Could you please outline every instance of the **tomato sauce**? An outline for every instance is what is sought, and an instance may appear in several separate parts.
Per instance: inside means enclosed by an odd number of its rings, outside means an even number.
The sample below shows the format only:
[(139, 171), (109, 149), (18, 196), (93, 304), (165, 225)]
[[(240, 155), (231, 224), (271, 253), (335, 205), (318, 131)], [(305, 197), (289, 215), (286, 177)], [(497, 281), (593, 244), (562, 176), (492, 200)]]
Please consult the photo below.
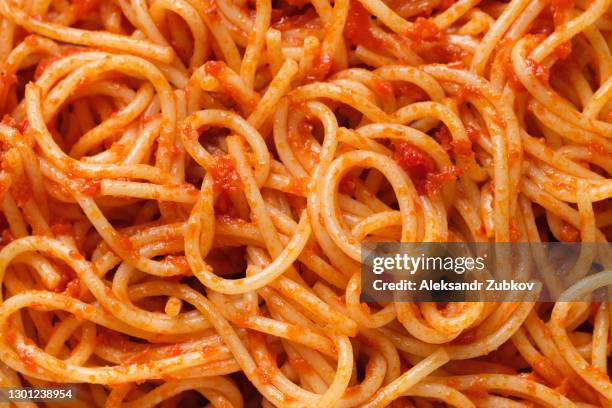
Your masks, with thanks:
[(101, 181), (96, 179), (86, 179), (82, 181), (81, 186), (81, 192), (91, 197), (94, 197), (99, 195), (101, 190)]
[(451, 166), (438, 173), (433, 174), (433, 173), (428, 176), (426, 186), (427, 193), (431, 196), (437, 194), (446, 183), (453, 180), (461, 174), (460, 169), (454, 166)]
[(239, 216), (237, 209), (234, 207), (230, 197), (227, 191), (221, 191), (216, 200), (214, 207), (215, 216), (222, 220), (226, 219), (230, 219), (238, 218)]
[(242, 188), (242, 183), (239, 175), (235, 168), (233, 159), (228, 155), (221, 156), (214, 156), (215, 162), (214, 166), (209, 169), (213, 179), (213, 188), (215, 192), (220, 192), (224, 191), (231, 192), (240, 191)]
[(519, 92), (524, 92), (526, 89), (520, 81), (511, 63), (510, 62), (505, 65), (505, 72), (508, 82), (509, 85), (514, 91)]
[(300, 196), (305, 196), (307, 192), (308, 188), (309, 178), (307, 177), (297, 177), (299, 178), (292, 177), (289, 183), (288, 190), (291, 194), (294, 194)]
[(81, 294), (80, 280), (79, 278), (75, 278), (67, 283), (64, 292), (69, 296), (75, 298), (79, 298)]
[(340, 193), (345, 194), (351, 196), (355, 193), (356, 185), (356, 177), (351, 173), (349, 173), (344, 176), (343, 177), (340, 181), (338, 189)]
[(567, 59), (571, 54), (572, 50), (572, 43), (568, 41), (560, 45), (554, 50), (554, 54), (556, 55), (558, 59), (562, 61)]
[(434, 173), (435, 169), (435, 164), (432, 158), (406, 142), (395, 142), (395, 146), (394, 159), (406, 172), (410, 177), (419, 194), (424, 194), (426, 191), (426, 186), (429, 175)]
[(418, 86), (412, 83), (408, 82), (403, 82), (396, 87), (396, 92), (397, 96), (404, 96), (414, 98), (415, 101), (427, 100), (429, 97), (427, 93)]
[(460, 87), (460, 88), (456, 96), (458, 105), (466, 102), (468, 98), (472, 97), (476, 97), (480, 96), (480, 93), (478, 89), (470, 84), (465, 84)]
[(0, 90), (4, 91), (8, 90), (11, 86), (17, 83), (17, 76), (14, 74), (8, 73), (4, 69), (0, 70)]
[(574, 8), (575, 4), (575, 0), (552, 0), (550, 6), (555, 26), (561, 25), (569, 15), (569, 12)]
[(179, 355), (184, 353), (181, 344), (177, 343), (170, 347), (167, 353), (166, 352), (166, 357), (175, 357)]
[(62, 262), (53, 262), (55, 269), (60, 275), (60, 281), (54, 291), (58, 293), (63, 293), (69, 296), (76, 298), (80, 297), (80, 281), (75, 271), (69, 266)]
[(306, 79), (310, 81), (319, 81), (324, 79), (327, 75), (331, 69), (333, 64), (333, 59), (331, 55), (324, 53), (320, 50), (318, 55), (315, 58), (313, 62), (313, 66)]
[(372, 86), (376, 93), (380, 95), (393, 95), (393, 88), (391, 84), (387, 81), (385, 81), (379, 78), (375, 77)]
[(1, 244), (4, 245), (8, 245), (14, 238), (10, 230), (11, 229), (6, 228), (2, 230), (1, 237)]
[(370, 13), (368, 11), (361, 3), (355, 0), (351, 0), (349, 12), (344, 30), (345, 37), (354, 45), (361, 45), (367, 48), (374, 49), (384, 46), (383, 42), (374, 36), (371, 29)]
[(65, 235), (74, 236), (74, 230), (71, 223), (60, 221), (56, 221), (58, 222), (54, 222), (51, 226), (51, 231), (52, 231), (54, 235)]
[(465, 389), (464, 393), (471, 399), (480, 399), (487, 398), (489, 394), (488, 395), (487, 389), (485, 385), (484, 379), (478, 378), (475, 382)]
[(414, 22), (410, 30), (407, 31), (406, 35), (415, 45), (419, 45), (423, 42), (428, 42), (437, 41), (442, 39), (442, 34), (437, 26), (430, 20), (426, 18), (422, 17), (418, 17)]
[(124, 235), (121, 233), (117, 232), (113, 234), (113, 237), (124, 251), (131, 252), (135, 252), (135, 248), (134, 245), (128, 236)]
[(224, 71), (226, 66), (224, 62), (218, 61), (209, 61), (204, 64), (204, 69), (206, 73), (212, 76), (217, 77), (223, 73)]
[(184, 270), (188, 270), (189, 266), (187, 260), (185, 256), (169, 255), (168, 255), (164, 258), (163, 262), (171, 265), (179, 269)]
[(471, 140), (469, 141), (476, 142), (480, 137), (480, 130), (474, 126), (468, 124), (465, 128), (469, 139)]
[(17, 347), (17, 352), (18, 356), (21, 361), (26, 367), (28, 369), (32, 371), (36, 371), (37, 370), (37, 366), (35, 360), (34, 362), (33, 352), (28, 347), (20, 346), (21, 347)]
[(452, 136), (448, 129), (445, 125), (441, 125), (433, 134), (434, 139), (448, 152), (452, 150)]
[(19, 206), (22, 207), (31, 199), (33, 194), (31, 186), (29, 180), (24, 176), (22, 176), (19, 181), (13, 183), (12, 188), (13, 197), (16, 201)]
[(464, 66), (463, 60), (468, 54), (462, 50), (459, 46), (448, 42), (444, 37), (440, 44), (439, 44), (431, 48), (431, 52), (434, 57), (433, 60), (449, 64), (453, 68), (463, 68)]
[(448, 167), (439, 172), (436, 172), (436, 165), (432, 158), (406, 142), (394, 142), (395, 148), (394, 159), (410, 177), (418, 193), (421, 194), (435, 195), (439, 192), (443, 185), (459, 176), (461, 172), (459, 169), (453, 166)]
[(559, 240), (563, 242), (578, 242), (580, 239), (580, 231), (575, 228), (572, 226), (564, 222), (559, 234)]
[(550, 75), (550, 69), (540, 64), (531, 58), (526, 58), (527, 69), (531, 75), (535, 76), (539, 80), (544, 83), (548, 83)]
[(458, 156), (466, 156), (464, 157), (470, 156), (473, 154), (472, 149), (472, 144), (470, 140), (458, 140), (454, 141), (455, 140), (451, 141), (451, 145), (455, 154)]
[(71, 9), (75, 18), (80, 18), (84, 16), (98, 6), (100, 0), (73, 0), (72, 3)]

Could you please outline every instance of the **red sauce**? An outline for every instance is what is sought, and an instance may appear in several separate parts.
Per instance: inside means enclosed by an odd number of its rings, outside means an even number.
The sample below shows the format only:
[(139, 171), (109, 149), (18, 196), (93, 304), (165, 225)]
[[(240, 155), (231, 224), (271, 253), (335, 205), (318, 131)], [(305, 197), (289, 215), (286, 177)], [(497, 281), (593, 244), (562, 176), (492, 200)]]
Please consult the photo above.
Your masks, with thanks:
[(571, 54), (572, 50), (572, 43), (568, 41), (560, 45), (554, 50), (554, 54), (556, 55), (559, 60), (564, 60), (568, 58)]
[(93, 197), (97, 196), (100, 194), (101, 186), (101, 181), (96, 179), (86, 179), (82, 181), (81, 186), (81, 192), (86, 195)]
[(344, 34), (347, 39), (355, 45), (361, 45), (367, 48), (375, 49), (384, 45), (380, 40), (373, 35), (371, 28), (370, 13), (365, 9), (361, 3), (355, 0), (351, 0), (349, 12), (344, 30)]
[(451, 141), (451, 145), (455, 154), (461, 156), (471, 156), (473, 152), (472, 151), (472, 144), (470, 140), (459, 140), (455, 141)]
[(580, 233), (577, 229), (570, 225), (564, 222), (564, 224), (560, 231), (558, 239), (563, 242), (578, 242), (580, 239)]
[(434, 57), (434, 61), (446, 63), (450, 65), (454, 68), (464, 68), (463, 60), (467, 55), (458, 45), (452, 44), (447, 41), (442, 41), (442, 43), (431, 48), (431, 52)]
[(457, 100), (458, 103), (461, 104), (466, 102), (468, 98), (480, 96), (480, 94), (479, 90), (475, 87), (469, 84), (465, 84), (460, 87), (460, 88), (456, 96)]
[[(167, 149), (168, 154), (171, 158), (175, 159), (180, 153), (181, 152), (179, 148), (175, 145), (173, 145)], [(125, 146), (114, 143), (111, 147), (111, 149), (116, 149), (120, 152), (119, 153), (123, 152)]]
[(435, 165), (433, 159), (428, 155), (406, 142), (394, 142), (395, 146), (394, 159), (406, 172), (412, 180), (415, 187), (420, 194), (426, 193), (426, 187), (428, 176), (435, 171)]
[(214, 191), (219, 192), (226, 191), (230, 192), (239, 191), (242, 189), (242, 183), (234, 165), (233, 159), (228, 155), (221, 156), (215, 156), (215, 164), (210, 170), (213, 180), (213, 187)]
[(222, 74), (226, 67), (225, 63), (221, 61), (209, 61), (204, 64), (204, 69), (206, 73), (212, 76), (217, 77), (221, 74)]
[(117, 232), (118, 233), (112, 234), (114, 235), (113, 237), (117, 242), (122, 249), (126, 251), (131, 252), (135, 251), (135, 249), (134, 245), (128, 236), (122, 234)]
[(479, 141), (478, 140), (480, 136), (480, 130), (477, 128), (473, 126), (468, 124), (465, 128), (469, 139), (473, 142)]
[(21, 177), (19, 181), (13, 183), (12, 188), (13, 197), (16, 201), (18, 205), (22, 207), (24, 205), (32, 198), (32, 189), (28, 179), (24, 176), (25, 177)]
[(455, 2), (455, 0), (441, 0), (435, 8), (442, 11), (443, 10), (445, 10), (451, 7)]
[(414, 408), (415, 406), (410, 400), (408, 397), (401, 396), (389, 404), (388, 408)]
[(208, 1), (208, 7), (204, 8), (204, 13), (211, 21), (212, 22), (216, 22), (220, 19), (217, 8), (216, 3), (213, 1)]
[(263, 369), (259, 367), (258, 366), (255, 370), (255, 375), (259, 380), (261, 383), (266, 384), (270, 384), (272, 381), (272, 377), (270, 373)]
[(232, 218), (238, 218), (239, 216), (237, 209), (234, 207), (230, 197), (227, 191), (222, 191), (217, 198), (214, 207), (215, 217), (234, 219)]
[(540, 64), (531, 58), (526, 58), (527, 69), (531, 75), (535, 76), (539, 80), (544, 83), (548, 83), (550, 75), (550, 69)]
[(4, 70), (0, 70), (0, 90), (7, 90), (13, 85), (17, 82), (17, 78), (16, 74), (9, 73)]
[(554, 32), (554, 24), (552, 16), (552, 12), (550, 11), (550, 7), (546, 7), (543, 11), (538, 19), (533, 23), (530, 33), (537, 35), (542, 35), (542, 34), (547, 36)]
[(415, 101), (426, 100), (429, 98), (428, 94), (418, 86), (412, 83), (408, 82), (403, 82), (396, 87), (396, 94), (399, 96), (404, 96), (413, 98)]
[(418, 17), (414, 22), (410, 30), (408, 30), (406, 34), (417, 46), (423, 42), (430, 42), (439, 40), (443, 37), (438, 27), (430, 20), (426, 18), (422, 17)]
[(59, 221), (61, 222), (56, 222), (51, 225), (51, 231), (52, 231), (54, 235), (67, 235), (74, 236), (74, 230), (71, 224), (66, 222), (63, 222)]
[(1, 237), (1, 244), (4, 245), (8, 245), (14, 238), (10, 230), (11, 229), (6, 228), (2, 230)]
[(356, 177), (352, 173), (348, 173), (340, 180), (339, 187), (338, 189), (340, 193), (345, 194), (351, 196), (355, 193), (356, 185)]
[(511, 63), (507, 63), (505, 66), (505, 73), (507, 77), (509, 86), (514, 90), (517, 92), (523, 92), (526, 90), (516, 74)]
[(189, 266), (186, 257), (184, 256), (167, 255), (164, 259), (164, 262), (172, 265), (179, 269), (184, 270), (188, 270)]
[(75, 298), (79, 298), (81, 294), (80, 282), (80, 278), (76, 278), (67, 283), (67, 284), (64, 292), (69, 296)]
[(181, 344), (175, 344), (171, 347), (170, 347), (166, 355), (166, 357), (173, 357), (183, 354), (183, 350)]
[(555, 386), (555, 391), (565, 396), (567, 395), (570, 389), (569, 377), (568, 379), (567, 377), (562, 380), (560, 385), (556, 387)]
[(452, 136), (446, 125), (442, 125), (434, 132), (433, 136), (444, 149), (448, 152), (453, 148), (452, 143)]
[(612, 157), (612, 153), (606, 148), (597, 142), (591, 141), (592, 142), (588, 142), (587, 147), (591, 155), (600, 155), (606, 157)]
[(393, 89), (392, 84), (388, 82), (375, 77), (372, 85), (376, 93), (380, 95), (393, 95)]
[(32, 349), (31, 351), (29, 347), (22, 346), (18, 346), (16, 351), (21, 362), (25, 365), (28, 370), (35, 371), (37, 370), (37, 366), (34, 360)]
[(291, 178), (288, 188), (289, 192), (293, 194), (301, 196), (305, 196), (307, 192), (308, 187), (309, 179), (308, 177), (300, 177), (298, 178)]
[(27, 130), (29, 127), (29, 123), (27, 119), (24, 119), (18, 123), (17, 128), (20, 132), (20, 133), (24, 134)]
[[(197, 130), (188, 125), (186, 125), (182, 127), (181, 131), (185, 138), (189, 140), (198, 140), (199, 136), (199, 134)], [(203, 130), (206, 130), (206, 127), (204, 127)]]
[(307, 80), (315, 81), (319, 81), (324, 79), (327, 75), (331, 69), (333, 64), (333, 59), (331, 55), (319, 51), (319, 54), (315, 58), (313, 62), (313, 66), (310, 72), (307, 76)]
[(552, 0), (550, 6), (552, 13), (555, 26), (561, 25), (569, 15), (569, 12), (573, 9), (575, 4), (574, 0)]
[[(6, 159), (5, 152), (2, 152), (1, 156), (0, 157), (0, 168), (5, 171), (9, 173), (13, 171), (13, 167), (11, 165), (10, 161)], [(2, 146), (3, 151), (6, 147), (3, 143)]]
[(298, 151), (299, 154), (307, 156), (314, 162), (318, 162), (319, 156), (317, 152), (315, 151), (313, 146), (314, 142), (311, 136), (314, 129), (314, 123), (315, 119), (307, 116), (304, 119), (298, 126), (297, 132), (290, 132), (288, 136), (289, 143), (294, 151)]
[(6, 114), (5, 114), (2, 119), (0, 123), (15, 128), (17, 127), (17, 123), (10, 115)]
[(62, 262), (53, 262), (55, 269), (59, 273), (60, 277), (60, 282), (54, 290), (55, 292), (59, 293), (63, 292), (67, 294), (72, 297), (78, 298), (80, 295), (80, 282), (78, 276), (72, 268)]
[(426, 189), (428, 194), (432, 196), (438, 193), (444, 184), (448, 182), (453, 180), (461, 174), (461, 172), (459, 168), (452, 166), (450, 166), (438, 173), (433, 173), (428, 176), (426, 184)]
[(23, 42), (29, 46), (33, 47), (38, 45), (38, 40), (37, 36), (33, 35), (28, 35), (28, 36), (24, 38)]
[(488, 397), (488, 393), (486, 388), (484, 384), (484, 379), (478, 378), (475, 383), (471, 384), (464, 392), (470, 399), (482, 399)]
[(91, 11), (98, 6), (100, 0), (73, 0), (71, 8), (74, 16), (77, 19), (82, 17)]

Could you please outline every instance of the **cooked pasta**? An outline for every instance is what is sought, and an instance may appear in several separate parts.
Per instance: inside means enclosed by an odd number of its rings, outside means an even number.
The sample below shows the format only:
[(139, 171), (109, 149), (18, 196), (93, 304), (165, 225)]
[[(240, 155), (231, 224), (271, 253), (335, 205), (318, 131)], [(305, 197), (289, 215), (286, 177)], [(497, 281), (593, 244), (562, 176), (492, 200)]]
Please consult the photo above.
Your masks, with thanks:
[[(127, 407), (462, 407), (612, 407), (612, 389), (607, 364), (612, 346), (610, 302), (539, 302), (511, 299), (507, 302), (361, 303), (360, 242), (606, 242), (612, 231), (612, 10), (607, 0), (0, 0), (0, 230), (0, 386), (5, 387), (75, 387), (76, 401), (22, 402), (14, 406)], [(602, 271), (571, 290), (584, 294), (612, 283), (612, 272)], [(584, 250), (580, 262), (590, 263), (596, 255)]]

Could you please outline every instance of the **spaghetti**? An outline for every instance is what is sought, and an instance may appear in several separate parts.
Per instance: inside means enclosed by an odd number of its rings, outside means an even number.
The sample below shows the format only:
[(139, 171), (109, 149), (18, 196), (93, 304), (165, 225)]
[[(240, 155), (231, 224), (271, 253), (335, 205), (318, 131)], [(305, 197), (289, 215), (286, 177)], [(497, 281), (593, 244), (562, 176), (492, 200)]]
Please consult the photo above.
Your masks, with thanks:
[[(273, 0), (0, 0), (1, 230), (0, 269), (0, 385), (15, 387), (76, 386), (75, 407), (328, 407), (612, 407), (612, 388), (607, 367), (612, 341), (609, 302), (404, 303), (367, 304), (360, 303), (360, 242), (367, 240), (415, 242), (476, 241), (563, 241), (606, 242), (612, 231), (612, 13), (609, 0)], [(585, 293), (612, 283), (608, 271), (574, 289)], [(580, 261), (589, 262), (595, 255), (584, 252)]]

